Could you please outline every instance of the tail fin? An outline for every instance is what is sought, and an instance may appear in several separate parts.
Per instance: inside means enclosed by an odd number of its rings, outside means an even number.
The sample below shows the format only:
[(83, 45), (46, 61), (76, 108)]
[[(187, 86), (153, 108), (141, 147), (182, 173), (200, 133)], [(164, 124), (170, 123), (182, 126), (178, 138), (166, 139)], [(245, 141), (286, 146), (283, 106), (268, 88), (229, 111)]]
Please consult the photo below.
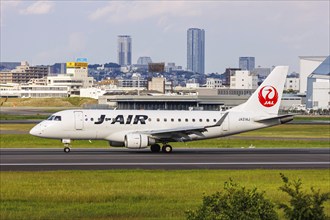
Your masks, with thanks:
[(269, 75), (246, 102), (241, 105), (234, 108), (231, 110), (239, 110), (251, 112), (255, 112), (260, 115), (277, 115), (281, 101), (282, 96), (285, 82), (288, 71), (288, 66), (276, 66), (273, 70)]

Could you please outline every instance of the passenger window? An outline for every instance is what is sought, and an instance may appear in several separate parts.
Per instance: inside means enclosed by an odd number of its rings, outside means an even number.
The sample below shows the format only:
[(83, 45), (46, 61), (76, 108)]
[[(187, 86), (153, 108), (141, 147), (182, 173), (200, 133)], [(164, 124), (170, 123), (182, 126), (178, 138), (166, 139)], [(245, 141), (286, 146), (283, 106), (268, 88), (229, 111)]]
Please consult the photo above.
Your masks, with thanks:
[(199, 119), (200, 122), (204, 121), (202, 120), (204, 119)]
[(164, 122), (167, 122), (167, 120), (168, 119), (164, 118)]
[(174, 122), (174, 119), (172, 117), (171, 122)]
[(181, 122), (181, 119), (178, 119), (178, 122)]
[(209, 122), (209, 119), (206, 119), (207, 122)]
[(89, 120), (94, 121), (94, 119), (92, 118)]
[(159, 120), (161, 119), (157, 118), (157, 122), (161, 121)]
[(150, 118), (148, 118), (148, 120), (150, 123), (152, 119)]
[(193, 122), (195, 122), (195, 119), (192, 119)]
[(216, 119), (213, 119), (214, 122), (216, 122)]
[(186, 117), (185, 121), (188, 122), (188, 119)]

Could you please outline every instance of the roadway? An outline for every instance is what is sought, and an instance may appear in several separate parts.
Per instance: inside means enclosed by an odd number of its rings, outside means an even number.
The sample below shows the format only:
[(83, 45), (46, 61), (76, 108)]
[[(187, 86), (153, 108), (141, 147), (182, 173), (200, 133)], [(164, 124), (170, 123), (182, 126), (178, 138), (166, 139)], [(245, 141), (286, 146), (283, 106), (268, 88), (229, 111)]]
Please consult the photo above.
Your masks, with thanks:
[(0, 151), (0, 167), (1, 171), (35, 171), (58, 170), (100, 170), (123, 169), (161, 169), (165, 170), (184, 169), (330, 169), (330, 148), (322, 149), (258, 149), (254, 148), (250, 149), (174, 149), (171, 154), (157, 153), (151, 153), (149, 149), (141, 150), (132, 150), (119, 148), (101, 149), (81, 149), (73, 148), (71, 152), (67, 154), (62, 149), (8, 149), (2, 148)]

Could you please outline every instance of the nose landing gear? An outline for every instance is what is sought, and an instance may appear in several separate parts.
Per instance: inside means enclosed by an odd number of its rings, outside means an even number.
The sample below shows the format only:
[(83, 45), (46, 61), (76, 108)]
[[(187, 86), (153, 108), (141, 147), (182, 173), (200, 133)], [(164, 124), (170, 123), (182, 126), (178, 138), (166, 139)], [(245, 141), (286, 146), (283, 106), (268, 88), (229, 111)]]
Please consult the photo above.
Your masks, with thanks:
[(69, 153), (71, 150), (71, 148), (69, 147), (64, 147), (64, 151), (65, 153)]
[(71, 145), (71, 140), (69, 139), (62, 139), (62, 143), (64, 144), (64, 151), (65, 153), (69, 153), (71, 150), (70, 145), (71, 147), (70, 143)]

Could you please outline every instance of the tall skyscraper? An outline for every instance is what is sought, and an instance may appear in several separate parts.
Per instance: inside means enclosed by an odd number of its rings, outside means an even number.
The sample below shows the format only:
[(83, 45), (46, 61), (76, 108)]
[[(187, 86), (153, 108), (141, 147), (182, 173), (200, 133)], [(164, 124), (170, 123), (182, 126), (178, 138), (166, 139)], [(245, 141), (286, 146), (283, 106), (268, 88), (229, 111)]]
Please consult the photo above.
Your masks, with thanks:
[(118, 46), (117, 50), (118, 54), (118, 64), (122, 66), (129, 65), (133, 64), (132, 63), (132, 40), (130, 36), (126, 35), (119, 35), (118, 38)]
[(193, 28), (189, 28), (187, 32), (187, 70), (195, 72), (202, 74), (204, 74), (205, 68), (205, 33), (204, 29)]
[(255, 69), (255, 57), (239, 57), (239, 68), (242, 70), (247, 70), (251, 71)]

